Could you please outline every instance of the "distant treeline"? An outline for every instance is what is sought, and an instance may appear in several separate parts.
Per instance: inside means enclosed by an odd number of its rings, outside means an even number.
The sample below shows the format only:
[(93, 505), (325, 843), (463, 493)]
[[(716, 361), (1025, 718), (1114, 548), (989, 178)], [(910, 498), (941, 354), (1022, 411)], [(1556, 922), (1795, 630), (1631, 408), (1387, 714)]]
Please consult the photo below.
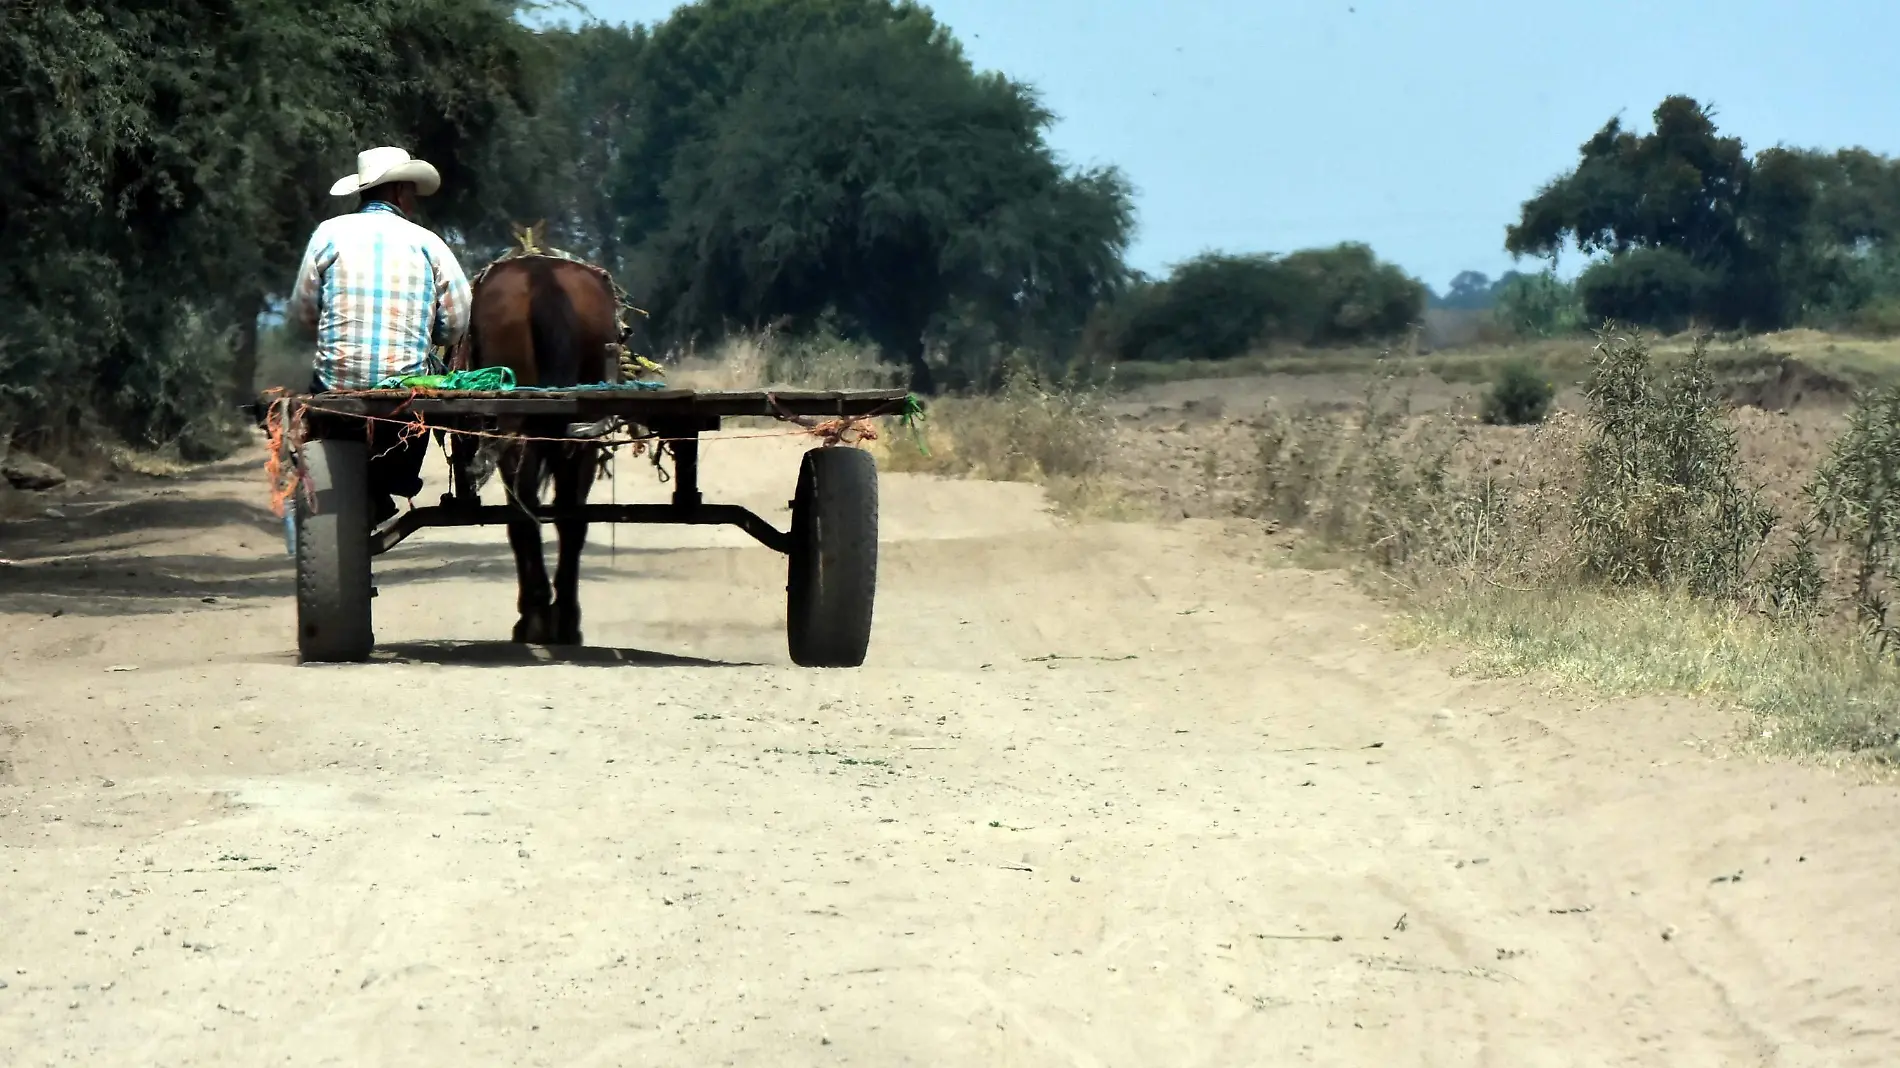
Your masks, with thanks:
[[(260, 317), (282, 299), (310, 229), (342, 205), (325, 193), (362, 147), (395, 143), (436, 164), (446, 183), (423, 209), (473, 269), (507, 245), (511, 224), (545, 220), (548, 240), (608, 266), (650, 314), (640, 344), (659, 355), (744, 330), (835, 335), (875, 345), (922, 390), (990, 388), (1012, 358), (1055, 372), (1078, 359), (1222, 359), (1265, 345), (1359, 344), (1400, 334), (1421, 318), (1430, 291), (1359, 243), (1273, 255), (1205, 254), (1151, 280), (1125, 263), (1134, 221), (1130, 186), (1116, 169), (1065, 166), (1045, 139), (1053, 118), (1026, 84), (974, 68), (951, 33), (911, 0), (697, 0), (652, 26), (529, 27), (527, 0), (179, 0), (162, 6), (123, 0), (14, 0), (0, 10), (0, 440), (52, 445), (111, 434), (209, 452), (223, 413), (254, 386)], [(1537, 194), (1507, 237), (1511, 252), (1549, 255), (1567, 240), (1610, 255), (1570, 287), (1546, 273), (1457, 281), (1443, 301), (1488, 300), (1525, 332), (1559, 331), (1603, 314), (1645, 323), (1773, 326), (1798, 321), (1879, 322), (1900, 317), (1890, 241), (1900, 211), (1892, 162), (1866, 153), (1741, 152), (1692, 102), (1672, 98), (1657, 113), (1658, 133), (1638, 138), (1612, 123), (1586, 145), (1578, 169)]]
[(1486, 313), (1506, 334), (1537, 337), (1564, 335), (1608, 319), (1668, 332), (1692, 328), (1764, 331), (1800, 325), (1881, 333), (1900, 332), (1900, 162), (1858, 148), (1832, 152), (1776, 147), (1748, 155), (1739, 139), (1720, 136), (1708, 109), (1681, 96), (1668, 98), (1655, 110), (1653, 132), (1636, 135), (1614, 119), (1583, 144), (1577, 166), (1535, 193), (1506, 232), (1505, 249), (1515, 255), (1555, 259), (1566, 248), (1593, 258), (1573, 282), (1552, 271), (1507, 272), (1495, 280), (1472, 270), (1457, 275), (1442, 296), (1408, 280), (1357, 245), (1281, 258), (1209, 255), (1181, 264), (1162, 282), (1135, 288), (1101, 314), (1103, 343), (1115, 356), (1131, 359), (1221, 359), (1273, 344), (1329, 344), (1389, 335), (1416, 321), (1423, 307)]
[(1799, 325), (1887, 332), (1900, 324), (1900, 162), (1859, 148), (1828, 152), (1775, 146), (1749, 155), (1739, 139), (1719, 135), (1710, 110), (1687, 97), (1673, 96), (1656, 108), (1652, 133), (1636, 135), (1614, 118), (1582, 145), (1577, 167), (1548, 184), (1523, 205), (1519, 220), (1507, 230), (1505, 248), (1513, 254), (1554, 258), (1566, 246), (1597, 256), (1574, 283), (1575, 302), (1587, 322), (1609, 318), (1670, 331), (1691, 327), (1764, 331)]

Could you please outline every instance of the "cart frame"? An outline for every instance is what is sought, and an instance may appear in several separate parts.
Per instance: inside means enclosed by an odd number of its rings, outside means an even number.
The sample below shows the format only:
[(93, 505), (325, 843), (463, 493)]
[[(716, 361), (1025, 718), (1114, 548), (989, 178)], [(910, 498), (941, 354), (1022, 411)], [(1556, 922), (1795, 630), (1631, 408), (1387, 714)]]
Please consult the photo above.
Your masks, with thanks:
[[(368, 525), (366, 429), (370, 420), (396, 420), (458, 435), (508, 436), (515, 427), (583, 424), (633, 426), (645, 431), (635, 440), (661, 442), (674, 459), (671, 502), (662, 504), (592, 504), (565, 510), (546, 504), (532, 513), (543, 524), (566, 518), (614, 524), (731, 526), (788, 558), (787, 635), (793, 661), (805, 667), (855, 667), (862, 663), (868, 644), (876, 578), (877, 472), (871, 454), (830, 441), (808, 451), (802, 461), (790, 529), (782, 531), (743, 505), (706, 503), (699, 486), (699, 438), (732, 417), (789, 420), (821, 433), (818, 420), (848, 422), (912, 412), (917, 402), (904, 390), (706, 391), (622, 388), (580, 390), (458, 391), (381, 390), (293, 395), (275, 401), (290, 430), (283, 434), (303, 484), (293, 495), (300, 659), (306, 663), (367, 660), (372, 647), (370, 558), (386, 553), (423, 528), (502, 525), (523, 517), (518, 506), (481, 504), (470, 464), (474, 448), (451, 449), (451, 486), (436, 505), (411, 508), (373, 532)], [(574, 435), (575, 445), (606, 448), (627, 444)]]

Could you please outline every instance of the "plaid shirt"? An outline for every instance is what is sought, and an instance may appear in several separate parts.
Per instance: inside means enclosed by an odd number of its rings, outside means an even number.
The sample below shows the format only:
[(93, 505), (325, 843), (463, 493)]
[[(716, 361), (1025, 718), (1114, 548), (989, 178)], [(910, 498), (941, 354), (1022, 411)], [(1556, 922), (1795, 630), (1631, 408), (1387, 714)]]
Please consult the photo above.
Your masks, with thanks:
[(471, 286), (454, 256), (439, 236), (407, 219), (396, 207), (373, 201), (357, 212), (328, 219), (317, 227), (306, 250), (286, 312), (288, 320), (317, 338), (316, 373), (332, 389), (370, 389), (389, 377), (430, 373), (433, 346), (452, 347), (467, 334)]

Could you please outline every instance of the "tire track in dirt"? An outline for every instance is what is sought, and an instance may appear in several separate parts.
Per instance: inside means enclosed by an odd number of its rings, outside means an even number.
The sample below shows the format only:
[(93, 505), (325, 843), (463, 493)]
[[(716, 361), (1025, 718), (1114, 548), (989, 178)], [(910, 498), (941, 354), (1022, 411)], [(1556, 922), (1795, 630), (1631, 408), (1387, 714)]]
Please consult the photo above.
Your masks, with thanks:
[[(1900, 968), (1892, 907), (1894, 793), (1813, 768), (1720, 759), (1683, 743), (1729, 731), (1729, 717), (1680, 702), (1602, 703), (1448, 675), (1448, 659), (1392, 651), (1377, 610), (1333, 575), (1280, 568), (1254, 534), (1222, 523), (1060, 526), (1027, 488), (887, 478), (883, 584), (870, 663), (858, 672), (799, 672), (784, 663), (781, 564), (728, 532), (622, 531), (590, 554), (583, 576), (589, 651), (532, 653), (504, 644), (513, 578), (499, 531), (432, 532), (383, 561), (375, 663), (301, 670), (292, 664), (288, 570), (252, 473), (232, 466), (147, 498), (1, 531), (0, 724), (0, 899), (31, 921), (0, 932), (0, 1062), (536, 1064), (1887, 1064), (1900, 1052), (1888, 1007)], [(708, 449), (707, 491), (781, 521), (796, 450), (732, 441)], [(624, 502), (656, 491), (628, 477), (611, 492)]]

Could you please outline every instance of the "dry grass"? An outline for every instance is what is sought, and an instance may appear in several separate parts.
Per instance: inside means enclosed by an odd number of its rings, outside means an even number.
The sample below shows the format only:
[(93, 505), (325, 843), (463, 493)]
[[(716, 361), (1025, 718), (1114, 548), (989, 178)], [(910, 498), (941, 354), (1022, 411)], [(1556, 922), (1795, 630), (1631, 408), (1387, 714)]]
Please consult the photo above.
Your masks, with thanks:
[(887, 470), (951, 477), (1044, 484), (1052, 503), (1061, 514), (1107, 519), (1138, 519), (1149, 513), (1140, 500), (1109, 473), (1109, 463), (1114, 441), (1114, 426), (1098, 390), (1049, 385), (1027, 371), (1012, 370), (998, 394), (939, 398), (932, 402), (915, 436), (891, 425), (879, 443), (880, 462)]
[(690, 350), (672, 355), (663, 361), (669, 384), (690, 389), (822, 389), (893, 388), (903, 385), (904, 370), (881, 361), (871, 347), (830, 339), (795, 339), (769, 333), (731, 336), (708, 351)]
[(1483, 427), (1459, 412), (1410, 413), (1402, 375), (1378, 382), (1356, 411), (1273, 411), (1255, 427), (1254, 491), (1243, 510), (1298, 528), (1311, 541), (1381, 578), (1412, 609), (1411, 633), (1478, 646), (1481, 662), (1512, 673), (1534, 670), (1613, 693), (1672, 692), (1718, 695), (1773, 721), (1768, 733), (1792, 745), (1900, 757), (1900, 668), (1874, 652), (1855, 630), (1854, 558), (1844, 543), (1823, 541), (1804, 571), (1793, 535), (1807, 512), (1804, 490), (1842, 419), (1729, 412), (1713, 399), (1718, 387), (1691, 358), (1648, 361), (1640, 346), (1611, 338), (1599, 353), (1599, 382), (1624, 398), (1527, 429)]
[[(1140, 501), (1106, 473), (1114, 429), (1099, 391), (1048, 386), (1027, 371), (1009, 373), (1004, 388), (996, 394), (935, 398), (916, 427), (905, 427), (896, 418), (884, 420), (871, 447), (884, 471), (945, 477), (1028, 482), (1045, 486), (1052, 505), (1064, 515), (1127, 520), (1147, 514)], [(794, 339), (762, 334), (730, 338), (709, 351), (680, 353), (666, 359), (669, 383), (696, 389), (808, 388), (813, 389), (896, 388), (906, 377), (902, 369), (880, 361), (872, 347), (830, 339)]]
[[(1589, 373), (1595, 339), (1579, 337), (1424, 350), (1411, 340), (1388, 348), (1292, 349), (1266, 350), (1228, 361), (1186, 361), (1165, 364), (1127, 363), (1115, 367), (1116, 382), (1125, 390), (1174, 381), (1277, 375), (1371, 373), (1382, 361), (1398, 361), (1448, 382), (1474, 383), (1492, 381), (1502, 363), (1515, 359), (1529, 359), (1561, 382), (1576, 382)], [(1771, 374), (1789, 357), (1857, 386), (1873, 386), (1900, 381), (1900, 338), (1855, 337), (1803, 329), (1718, 340), (1709, 348), (1709, 359), (1727, 381), (1739, 384)], [(1686, 334), (1654, 340), (1650, 350), (1659, 363), (1666, 365), (1689, 355), (1696, 339)]]
[(1609, 695), (1679, 694), (1729, 701), (1754, 715), (1749, 734), (1786, 752), (1863, 752), (1891, 759), (1900, 749), (1900, 666), (1873, 655), (1837, 630), (1785, 624), (1734, 605), (1647, 589), (1616, 591), (1575, 585), (1523, 593), (1476, 585), (1417, 600), (1401, 624), (1400, 635), (1414, 641), (1461, 646), (1475, 650), (1465, 669), (1480, 676), (1544, 675), (1561, 683)]
[[(1018, 370), (994, 395), (938, 398), (914, 436), (892, 420), (874, 446), (886, 471), (1041, 483), (1068, 514), (1129, 518), (1200, 511), (1260, 518), (1301, 532), (1294, 556), (1354, 567), (1401, 595), (1409, 639), (1464, 645), (1479, 672), (1535, 673), (1609, 694), (1681, 693), (1729, 701), (1753, 714), (1752, 735), (1783, 748), (1900, 759), (1900, 664), (1874, 652), (1855, 629), (1851, 547), (1822, 540), (1814, 564), (1821, 598), (1789, 608), (1795, 538), (1815, 468), (1845, 424), (1842, 412), (1806, 406), (1789, 415), (1719, 406), (1713, 391), (1754, 383), (1787, 354), (1855, 380), (1879, 380), (1900, 368), (1900, 346), (1797, 334), (1711, 347), (1698, 361), (1678, 338), (1622, 353), (1633, 394), (1621, 411), (1560, 412), (1538, 427), (1487, 427), (1456, 407), (1420, 414), (1410, 404), (1411, 385), (1423, 371), (1454, 378), (1496, 368), (1502, 352), (1375, 360), (1368, 354), (1327, 354), (1326, 369), (1359, 366), (1371, 383), (1356, 403), (1322, 400), (1269, 410), (1261, 419), (1171, 428), (1118, 426), (1101, 391), (1046, 383)], [(674, 360), (674, 380), (697, 387), (886, 385), (886, 369), (846, 346), (786, 348), (757, 338), (733, 343), (708, 360)], [(1567, 341), (1538, 347), (1545, 364), (1588, 379), (1606, 354)], [(1777, 521), (1763, 536), (1731, 537), (1732, 516), (1772, 513)], [(1695, 475), (1687, 484), (1674, 472), (1685, 462)]]

